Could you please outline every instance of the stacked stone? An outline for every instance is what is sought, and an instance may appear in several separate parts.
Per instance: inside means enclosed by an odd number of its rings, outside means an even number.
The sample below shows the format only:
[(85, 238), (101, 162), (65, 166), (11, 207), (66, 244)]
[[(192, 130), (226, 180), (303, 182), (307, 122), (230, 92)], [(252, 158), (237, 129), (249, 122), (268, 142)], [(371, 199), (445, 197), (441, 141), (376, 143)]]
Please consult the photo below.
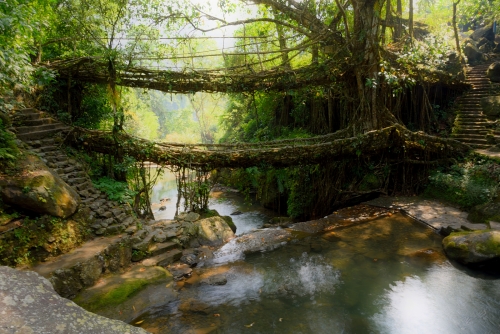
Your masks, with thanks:
[(29, 147), (31, 152), (35, 153), (69, 185), (76, 191), (82, 200), (81, 204), (91, 209), (91, 218), (95, 219), (91, 227), (95, 235), (113, 235), (118, 234), (139, 223), (134, 217), (130, 207), (122, 206), (116, 202), (107, 200), (106, 194), (95, 188), (83, 165), (74, 159), (69, 157), (61, 148), (63, 137), (69, 130), (68, 126), (51, 118), (48, 114), (34, 109), (29, 108), (16, 111), (13, 117), (14, 130), (18, 138), (24, 141)]

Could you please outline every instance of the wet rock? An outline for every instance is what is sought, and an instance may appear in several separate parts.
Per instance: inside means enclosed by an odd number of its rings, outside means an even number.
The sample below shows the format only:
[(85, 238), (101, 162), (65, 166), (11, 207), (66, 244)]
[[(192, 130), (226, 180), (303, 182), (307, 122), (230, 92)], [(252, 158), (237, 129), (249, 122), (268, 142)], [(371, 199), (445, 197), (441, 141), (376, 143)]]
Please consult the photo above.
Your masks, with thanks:
[(185, 278), (187, 278), (191, 276), (193, 271), (191, 267), (189, 265), (183, 264), (176, 264), (176, 265), (168, 267), (168, 271), (173, 275), (174, 280), (181, 280)]
[(230, 216), (221, 216), (222, 219), (224, 219), (233, 232), (234, 233), (236, 233), (237, 228), (232, 219)]
[(427, 249), (422, 249), (409, 254), (407, 256), (411, 259), (428, 262), (442, 262), (443, 258), (442, 253), (441, 253), (435, 249), (429, 248), (425, 248)]
[(179, 311), (183, 312), (184, 313), (195, 313), (204, 315), (208, 315), (212, 313), (213, 313), (211, 309), (210, 305), (194, 299), (188, 299), (180, 304), (179, 307)]
[(323, 249), (322, 245), (319, 243), (311, 243), (310, 246), (310, 250), (313, 252), (318, 252), (318, 253), (322, 251)]
[(18, 162), (19, 166), (23, 166), (26, 172), (22, 172), (15, 176), (9, 176), (0, 174), (0, 196), (4, 202), (9, 204), (42, 214), (47, 214), (58, 217), (67, 218), (76, 212), (80, 199), (77, 193), (69, 186), (53, 171), (46, 166), (39, 157), (32, 155), (26, 157), (23, 161)]
[(173, 278), (171, 274), (163, 268), (159, 267), (146, 267), (139, 265), (135, 265), (129, 270), (123, 273), (117, 274), (113, 274), (101, 279), (98, 284), (80, 293), (73, 301), (89, 311), (103, 313), (106, 309), (116, 307), (124, 303), (133, 295), (137, 294), (151, 284), (155, 284), (172, 282)]
[(230, 215), (234, 216), (235, 215), (240, 215), (243, 213), (240, 211), (235, 211), (230, 214)]
[(159, 209), (159, 211), (163, 211), (166, 210), (166, 206), (161, 206)]
[(500, 62), (493, 62), (489, 67), (487, 71), (487, 77), (493, 82), (500, 82)]
[(227, 284), (227, 278), (225, 275), (221, 274), (217, 274), (205, 278), (201, 280), (200, 284), (215, 285), (219, 285), (219, 286)]
[(190, 266), (191, 267), (196, 266), (197, 262), (198, 264), (198, 259), (196, 255), (194, 254), (186, 254), (188, 255), (183, 255), (179, 261)]
[(195, 222), (198, 227), (198, 240), (201, 245), (218, 246), (222, 245), (234, 237), (234, 233), (222, 217), (215, 216), (215, 217), (206, 218)]
[(7, 267), (0, 267), (0, 314), (0, 328), (8, 329), (8, 333), (117, 333), (142, 334), (147, 332), (119, 321), (105, 318), (87, 311), (68, 300), (57, 295), (49, 281), (34, 272), (26, 271), (20, 271)]
[(472, 232), (456, 232), (451, 234), (442, 241), (445, 252), (451, 258), (465, 264), (475, 264), (482, 263), (496, 259), (496, 261), (500, 259), (500, 231), (474, 231)]

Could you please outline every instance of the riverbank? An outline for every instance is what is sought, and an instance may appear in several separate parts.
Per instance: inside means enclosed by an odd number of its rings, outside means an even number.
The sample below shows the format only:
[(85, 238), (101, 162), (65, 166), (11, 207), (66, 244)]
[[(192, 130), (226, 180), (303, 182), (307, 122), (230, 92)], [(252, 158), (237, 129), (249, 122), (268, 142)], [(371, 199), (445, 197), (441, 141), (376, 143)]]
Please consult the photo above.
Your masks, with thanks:
[[(427, 225), (441, 234), (446, 236), (455, 231), (468, 231), (483, 230), (491, 228), (486, 224), (472, 223), (467, 219), (468, 213), (438, 200), (426, 199), (419, 197), (383, 196), (364, 203), (368, 205), (389, 209), (398, 210), (412, 218)], [(500, 230), (500, 226), (496, 224), (492, 224), (491, 229), (496, 229)]]

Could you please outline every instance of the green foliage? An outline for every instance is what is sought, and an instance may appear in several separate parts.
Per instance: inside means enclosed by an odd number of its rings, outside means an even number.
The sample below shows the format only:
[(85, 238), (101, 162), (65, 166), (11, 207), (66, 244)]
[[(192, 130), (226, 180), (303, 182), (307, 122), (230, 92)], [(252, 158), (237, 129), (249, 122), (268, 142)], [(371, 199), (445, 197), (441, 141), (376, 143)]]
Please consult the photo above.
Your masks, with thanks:
[(424, 193), (424, 195), (445, 200), (449, 202), (457, 204), (464, 208), (468, 209), (480, 204), (488, 202), (496, 197), (500, 180), (500, 168), (497, 164), (480, 160), (473, 160), (451, 166), (449, 169), (434, 171), (429, 178), (429, 184)]
[(0, 119), (0, 167), (3, 169), (10, 167), (14, 165), (16, 160), (20, 153), (15, 142), (15, 136), (11, 133), (7, 131), (5, 127), (1, 118)]
[(94, 186), (98, 189), (106, 193), (109, 199), (113, 201), (117, 201), (121, 203), (127, 203), (132, 204), (135, 194), (136, 193), (129, 189), (127, 182), (120, 182), (115, 180), (108, 177), (102, 177), (97, 180), (93, 182)]

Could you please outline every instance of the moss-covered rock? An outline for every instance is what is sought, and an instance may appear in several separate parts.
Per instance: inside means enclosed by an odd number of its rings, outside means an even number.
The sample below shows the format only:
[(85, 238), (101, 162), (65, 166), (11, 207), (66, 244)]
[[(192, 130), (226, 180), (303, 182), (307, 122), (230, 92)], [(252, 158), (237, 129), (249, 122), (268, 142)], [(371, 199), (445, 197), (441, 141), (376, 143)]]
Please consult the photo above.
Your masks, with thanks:
[(500, 203), (497, 199), (495, 201), (473, 207), (469, 213), (467, 219), (475, 223), (487, 223), (490, 221), (500, 221)]
[(45, 165), (37, 156), (31, 155), (26, 155), (24, 160), (18, 163), (24, 167), (22, 171), (15, 175), (0, 174), (0, 195), (3, 201), (17, 207), (43, 214), (48, 214), (57, 217), (66, 218), (72, 215), (77, 209), (80, 200), (78, 194), (69, 186), (54, 172)]
[(234, 233), (224, 219), (220, 217), (212, 217), (196, 221), (195, 223), (198, 227), (198, 240), (201, 245), (216, 246), (222, 245), (230, 239), (234, 237)]
[(163, 283), (172, 281), (172, 275), (166, 270), (160, 267), (145, 267), (137, 265), (132, 268), (132, 269), (122, 274), (116, 274), (104, 278), (96, 285), (84, 291), (75, 298), (74, 302), (86, 309), (93, 312), (105, 309), (122, 304), (128, 299), (151, 284), (162, 282)]
[(233, 221), (232, 217), (228, 216), (221, 216), (222, 220), (223, 218), (225, 222), (226, 222), (233, 232), (234, 233), (236, 233), (237, 228)]
[(500, 259), (500, 231), (495, 231), (486, 230), (484, 231), (462, 232), (455, 232), (443, 239), (442, 243), (447, 256), (464, 264), (477, 264)]

